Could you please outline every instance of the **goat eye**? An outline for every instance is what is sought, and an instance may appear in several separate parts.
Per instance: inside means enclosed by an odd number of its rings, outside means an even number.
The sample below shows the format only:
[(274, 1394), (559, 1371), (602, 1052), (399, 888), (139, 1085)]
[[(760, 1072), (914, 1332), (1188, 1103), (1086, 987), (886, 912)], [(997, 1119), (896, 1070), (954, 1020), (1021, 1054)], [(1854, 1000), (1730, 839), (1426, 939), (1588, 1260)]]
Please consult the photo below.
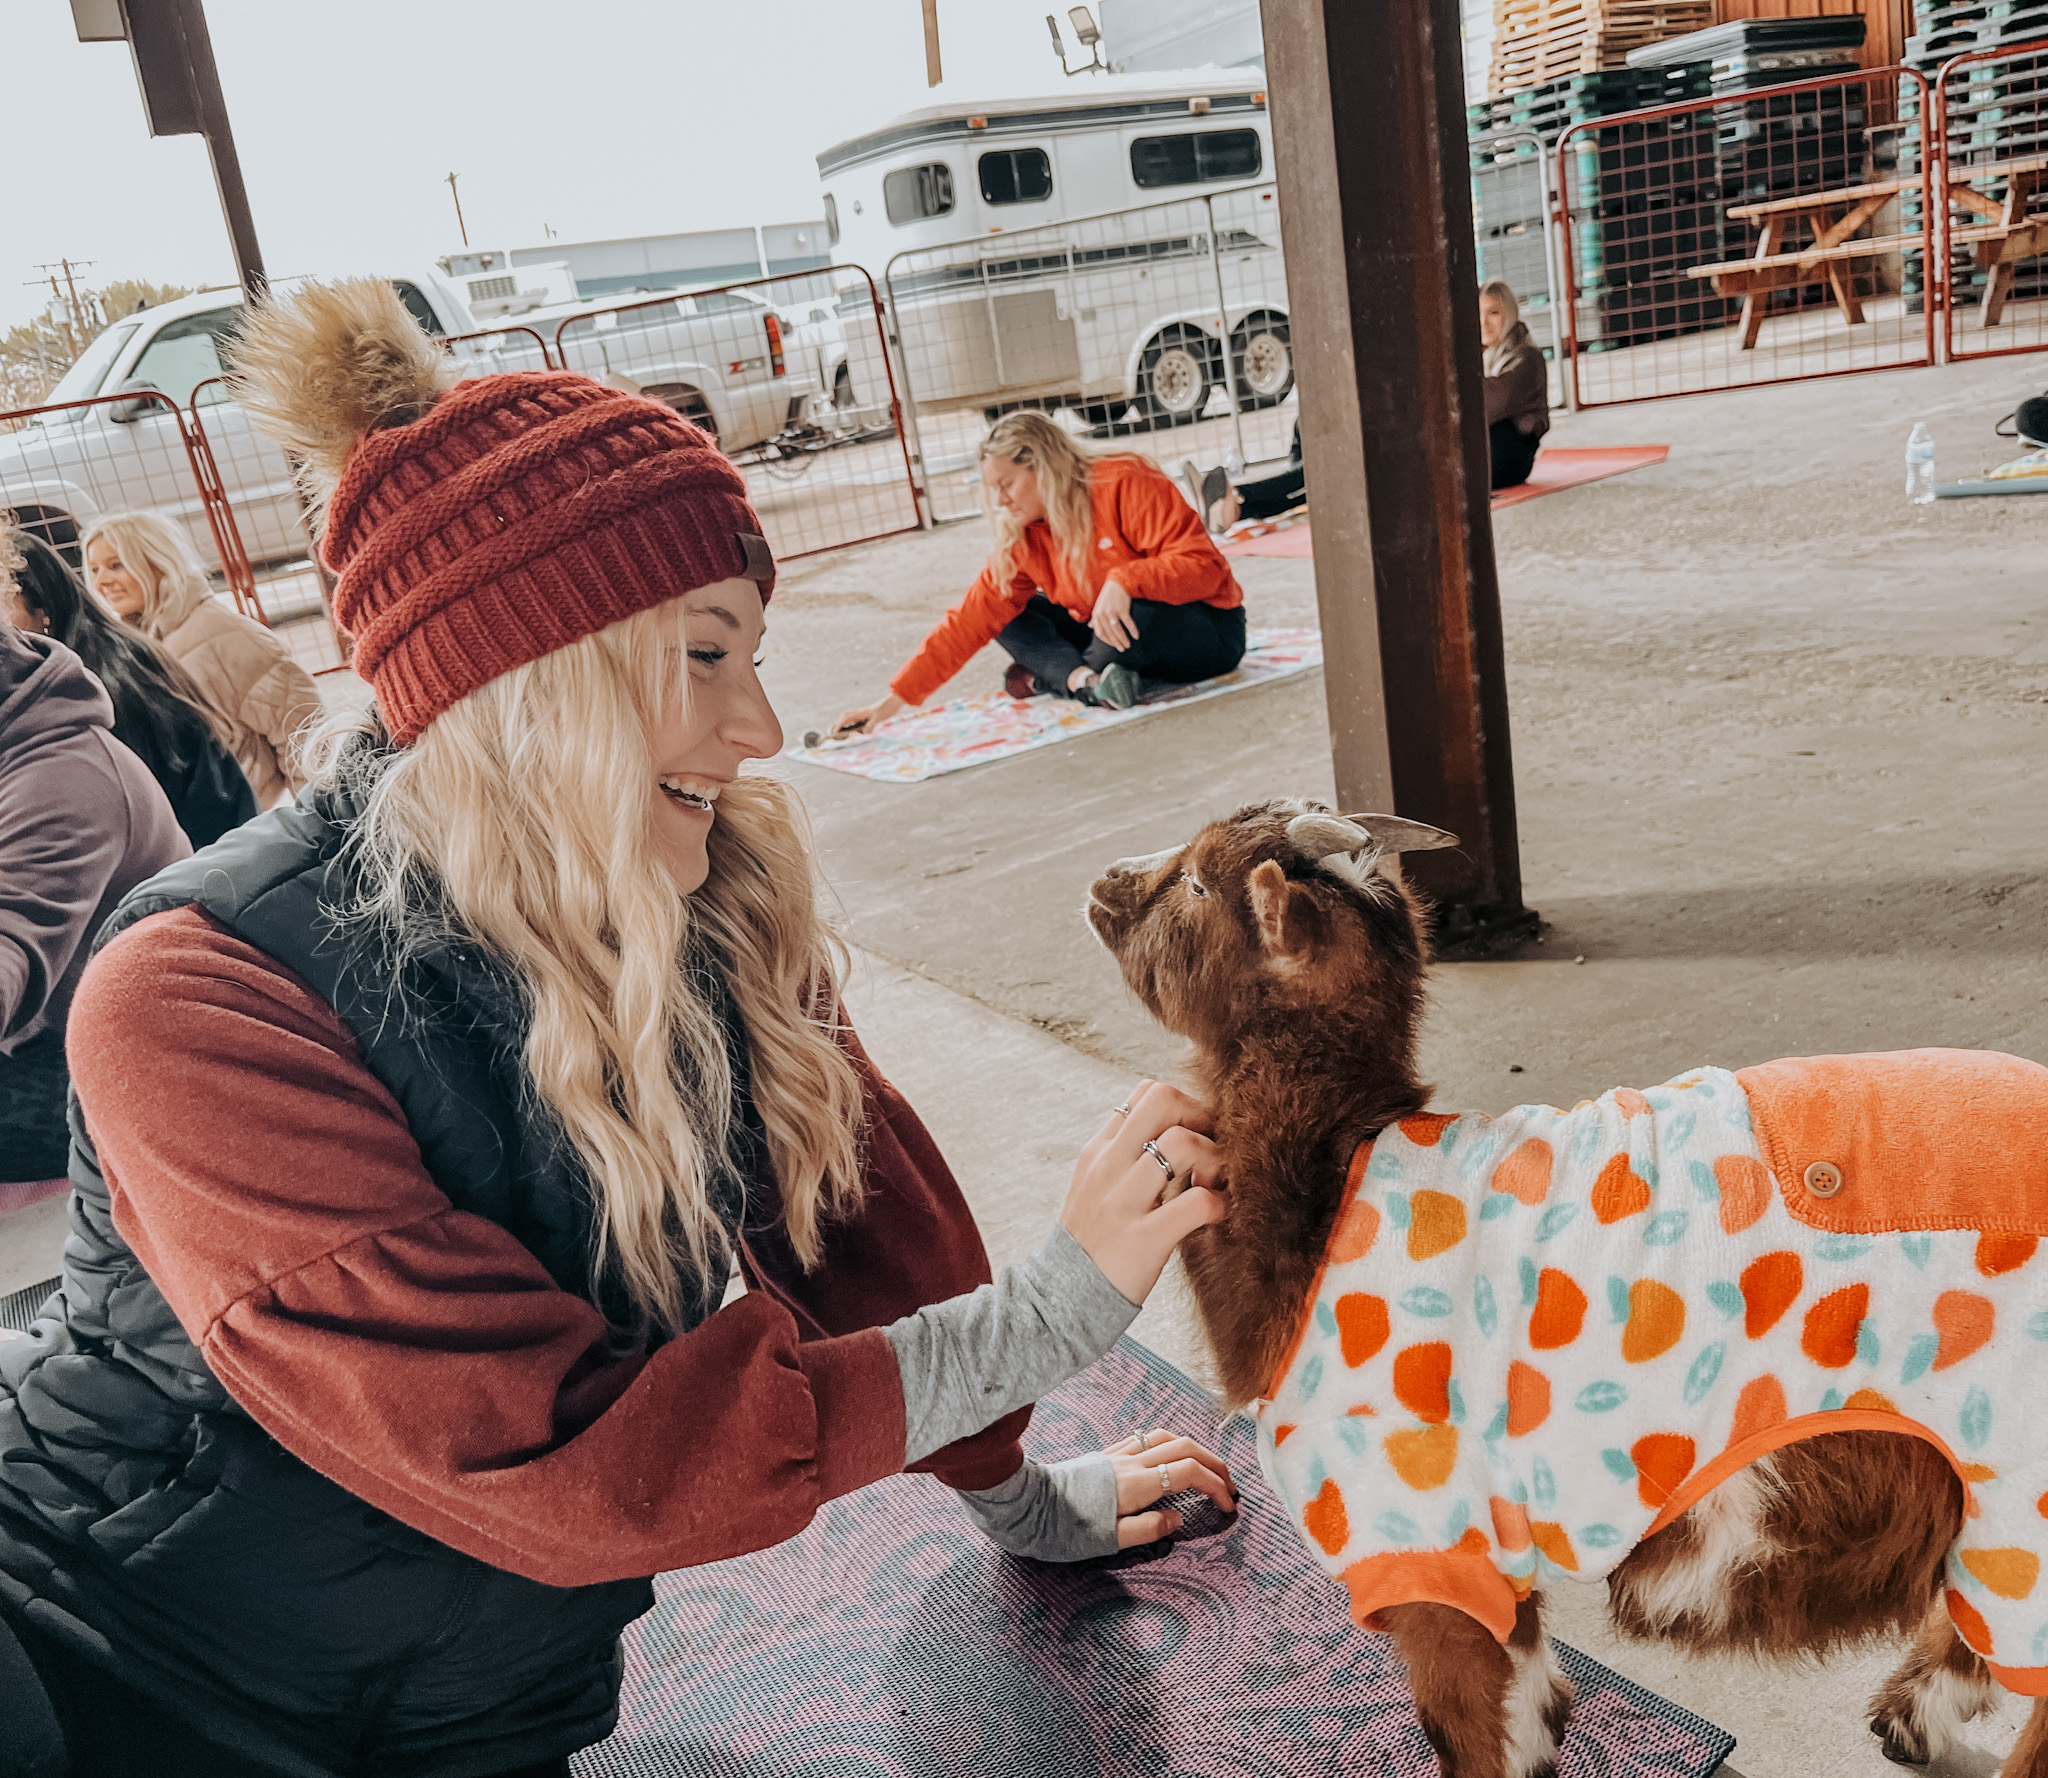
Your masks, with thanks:
[(1193, 876), (1184, 874), (1183, 880), (1189, 888), (1192, 894), (1198, 898), (1207, 898), (1208, 892), (1204, 886)]

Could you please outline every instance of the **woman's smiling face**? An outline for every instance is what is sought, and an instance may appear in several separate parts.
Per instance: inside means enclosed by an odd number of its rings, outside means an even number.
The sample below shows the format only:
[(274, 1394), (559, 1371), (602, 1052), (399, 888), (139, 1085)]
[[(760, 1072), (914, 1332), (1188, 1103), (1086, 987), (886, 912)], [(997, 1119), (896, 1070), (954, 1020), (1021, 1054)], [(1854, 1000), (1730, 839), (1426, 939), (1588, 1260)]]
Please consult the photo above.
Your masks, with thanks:
[(86, 553), (86, 566), (92, 589), (117, 616), (130, 621), (138, 620), (144, 608), (145, 594), (140, 574), (125, 563), (109, 539), (102, 537), (93, 540)]
[(697, 890), (709, 874), (707, 839), (716, 820), (717, 797), (734, 781), (744, 760), (772, 757), (781, 750), (783, 732), (758, 678), (757, 660), (764, 631), (763, 603), (755, 581), (734, 578), (696, 589), (682, 598), (687, 667), (686, 686), (649, 725), (648, 742), (657, 795), (653, 819), (656, 848), (682, 894)]

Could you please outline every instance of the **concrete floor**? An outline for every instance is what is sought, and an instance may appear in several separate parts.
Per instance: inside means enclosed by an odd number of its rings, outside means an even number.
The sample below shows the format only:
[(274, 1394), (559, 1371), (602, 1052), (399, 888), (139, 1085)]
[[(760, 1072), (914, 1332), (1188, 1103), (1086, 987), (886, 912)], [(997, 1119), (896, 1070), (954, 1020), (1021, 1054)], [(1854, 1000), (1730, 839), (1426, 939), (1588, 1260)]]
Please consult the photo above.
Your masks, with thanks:
[[(1441, 968), (1424, 1044), (1441, 1105), (1495, 1109), (1657, 1081), (1701, 1061), (1734, 1066), (1776, 1055), (1934, 1044), (1990, 1046), (2048, 1060), (2048, 498), (1905, 504), (1901, 451), (1913, 420), (1930, 421), (1947, 481), (2011, 455), (1990, 426), (2048, 376), (2048, 359), (2021, 359), (1708, 396), (1557, 418), (1554, 443), (1670, 443), (1669, 463), (1515, 507), (1497, 515), (1526, 896), (1550, 924), (1543, 943), (1509, 959)], [(963, 1180), (998, 1263), (1036, 1241), (1063, 1194), (1075, 1151), (1138, 1074), (1171, 1074), (1178, 1050), (1131, 1000), (1078, 919), (1084, 886), (1108, 859), (1165, 846), (1245, 799), (1332, 792), (1319, 674), (916, 786), (876, 785), (794, 765), (858, 961), (849, 999), (871, 1050), (927, 1119)], [(971, 523), (788, 565), (772, 607), (766, 679), (792, 734), (872, 697), (981, 562), (987, 537)], [(1750, 1778), (1873, 1778), (1885, 1771), (1862, 1706), (1892, 1661), (1887, 1652), (1795, 1673), (1616, 1644), (1591, 1587), (1553, 1598), (1557, 1633), (1740, 1736), (1736, 1762)], [(1254, 558), (1238, 563), (1255, 624), (1314, 622), (1313, 564)], [(0, 1220), (0, 1292), (54, 1271), (61, 1209), (47, 1205)], [(1172, 1273), (1135, 1331), (1197, 1376), (1207, 1365)], [(2013, 1709), (1978, 1724), (1941, 1773), (1987, 1774), (2019, 1726)], [(993, 650), (955, 681), (966, 692), (1000, 682)]]

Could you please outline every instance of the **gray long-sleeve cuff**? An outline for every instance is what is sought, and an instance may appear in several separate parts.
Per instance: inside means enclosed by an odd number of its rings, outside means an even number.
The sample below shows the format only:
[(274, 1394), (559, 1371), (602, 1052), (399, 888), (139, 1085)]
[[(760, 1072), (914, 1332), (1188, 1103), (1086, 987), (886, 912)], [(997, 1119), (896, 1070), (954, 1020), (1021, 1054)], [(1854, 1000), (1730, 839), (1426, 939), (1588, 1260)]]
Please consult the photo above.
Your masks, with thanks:
[(978, 1431), (1014, 1409), (1034, 1401), (1108, 1352), (1138, 1313), (1062, 1226), (1056, 1225), (1041, 1246), (1026, 1258), (1005, 1267), (992, 1284), (921, 1309), (884, 1329), (897, 1356), (905, 1401), (907, 1465)]
[(1048, 1466), (1028, 1460), (1013, 1477), (991, 1489), (961, 1492), (959, 1498), (992, 1541), (1011, 1554), (1051, 1562), (1074, 1562), (1114, 1554), (1118, 1547), (1117, 1481), (1113, 1459), (1105, 1452), (1094, 1452)]

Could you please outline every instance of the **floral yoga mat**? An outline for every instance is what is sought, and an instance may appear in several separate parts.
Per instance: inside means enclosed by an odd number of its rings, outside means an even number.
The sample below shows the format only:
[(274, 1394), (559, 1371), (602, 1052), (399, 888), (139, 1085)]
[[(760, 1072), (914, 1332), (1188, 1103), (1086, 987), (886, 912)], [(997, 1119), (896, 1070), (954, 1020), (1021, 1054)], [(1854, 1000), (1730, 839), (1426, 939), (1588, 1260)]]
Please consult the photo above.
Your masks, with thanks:
[(1068, 698), (1042, 697), (1020, 702), (998, 690), (893, 717), (870, 735), (787, 749), (787, 758), (882, 782), (914, 783), (1119, 726), (1167, 709), (1287, 678), (1322, 664), (1319, 631), (1304, 629), (1252, 629), (1239, 668), (1221, 677), (1173, 688), (1124, 711), (1090, 707)]
[[(1218, 1421), (1210, 1401), (1184, 1376), (1128, 1337), (1108, 1357), (1039, 1404), (1027, 1443), (1051, 1459), (1099, 1448), (1138, 1427), (1163, 1426), (1198, 1436), (1225, 1457), (1241, 1490), (1241, 1513), (1228, 1519), (1197, 1495), (1181, 1498), (1186, 1530), (1167, 1547), (1066, 1567), (1014, 1559), (997, 1552), (931, 1478), (899, 1476), (829, 1504), (804, 1533), (771, 1551), (657, 1579), (657, 1604), (624, 1635), (625, 1680), (617, 1731), (573, 1760), (577, 1778), (1327, 1778), (1437, 1778), (1438, 1763), (1418, 1724), (1391, 1639), (1354, 1628), (1343, 1591), (1312, 1562), (1261, 1478), (1249, 1420)], [(1558, 1778), (1706, 1778), (1735, 1744), (1726, 1732), (1559, 1644), (1577, 1698), (1561, 1749)]]

